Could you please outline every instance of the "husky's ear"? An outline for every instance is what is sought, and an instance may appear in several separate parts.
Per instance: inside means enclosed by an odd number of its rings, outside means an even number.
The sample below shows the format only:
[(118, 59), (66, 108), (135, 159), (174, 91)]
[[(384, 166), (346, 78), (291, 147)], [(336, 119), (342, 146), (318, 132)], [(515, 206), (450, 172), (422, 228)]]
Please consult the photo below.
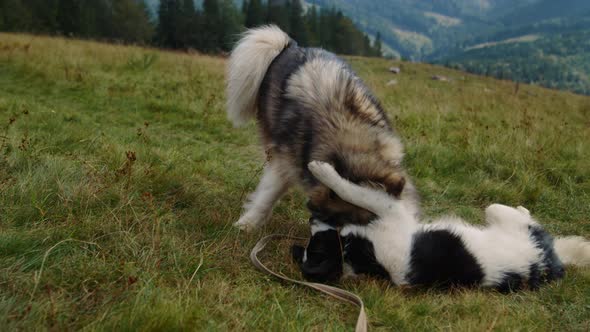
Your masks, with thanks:
[(391, 175), (385, 179), (384, 182), (385, 188), (388, 194), (393, 196), (397, 198), (399, 198), (405, 186), (406, 181), (404, 177), (403, 176), (395, 175)]

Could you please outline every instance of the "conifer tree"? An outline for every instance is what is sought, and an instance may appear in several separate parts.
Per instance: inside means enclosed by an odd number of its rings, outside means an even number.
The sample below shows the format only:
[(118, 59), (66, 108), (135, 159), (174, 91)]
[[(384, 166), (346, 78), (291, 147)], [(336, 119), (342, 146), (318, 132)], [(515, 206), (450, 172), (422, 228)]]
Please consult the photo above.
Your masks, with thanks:
[(291, 37), (298, 42), (301, 46), (307, 46), (309, 42), (308, 37), (307, 27), (304, 20), (303, 13), (303, 9), (300, 0), (292, 0), (290, 8), (290, 13), (289, 22), (291, 33)]
[(178, 23), (180, 27), (178, 31), (180, 34), (179, 38), (184, 48), (199, 48), (200, 46), (199, 29), (200, 31), (199, 19), (199, 15), (197, 11), (193, 0), (184, 0), (182, 11), (180, 16), (180, 20)]
[(333, 51), (337, 51), (334, 46), (336, 44), (333, 42), (334, 38), (334, 29), (335, 25), (334, 18), (335, 10), (322, 8), (320, 11), (319, 26), (319, 36), (320, 46), (329, 50)]
[(220, 49), (220, 45), (222, 41), (220, 37), (220, 31), (222, 28), (223, 23), (220, 19), (220, 9), (218, 0), (203, 0), (203, 23), (201, 31), (202, 41), (202, 49), (206, 52), (214, 52)]
[[(56, 19), (57, 17), (57, 8), (58, 0), (21, 0), (28, 8), (32, 17), (32, 24), (31, 28), (33, 32), (54, 33), (58, 28)], [(0, 0), (1, 4), (4, 0)], [(0, 14), (2, 11), (0, 8)]]
[(234, 4), (232, 0), (220, 0), (220, 15), (219, 22), (221, 22), (219, 30), (219, 41), (218, 48), (225, 52), (230, 51), (237, 40), (239, 36), (239, 33), (243, 28), (239, 11)]
[(348, 50), (350, 44), (348, 32), (346, 29), (345, 23), (343, 19), (343, 15), (341, 11), (339, 11), (332, 17), (333, 41), (332, 39), (333, 44), (332, 47), (336, 53), (347, 54), (351, 53)]
[(373, 56), (374, 50), (373, 52), (373, 48), (371, 44), (370, 38), (365, 34), (363, 37), (363, 50), (362, 55), (367, 56)]
[(33, 18), (30, 11), (22, 2), (22, 0), (3, 0), (0, 4), (0, 15), (2, 18), (3, 23), (5, 27), (3, 30), (8, 31), (29, 31), (32, 25)]
[(381, 32), (377, 32), (376, 39), (375, 38), (373, 49), (374, 47), (374, 56), (381, 56), (383, 51), (382, 50)]
[(316, 6), (312, 6), (308, 11), (306, 17), (306, 24), (308, 32), (309, 32), (308, 43), (311, 46), (319, 46), (319, 21), (318, 14)]
[(158, 19), (157, 40), (163, 46), (173, 48), (178, 48), (182, 47), (182, 43), (179, 39), (178, 26), (178, 22), (181, 21), (181, 5), (180, 0), (160, 0), (160, 4), (158, 12)]
[(132, 0), (118, 0), (113, 2), (113, 27), (116, 34), (114, 37), (119, 40), (127, 42), (144, 43), (150, 41), (153, 34), (153, 29), (149, 20), (147, 9), (145, 3)]
[(289, 14), (290, 0), (268, 0), (267, 5), (266, 18), (266, 23), (275, 24), (280, 27), (286, 32), (289, 33), (291, 32), (289, 22)]
[(116, 39), (123, 40), (117, 36), (118, 31), (114, 21), (114, 7), (123, 3), (114, 3), (110, 0), (86, 0), (80, 3), (79, 14), (79, 22), (78, 35), (83, 37), (105, 39)]
[(57, 21), (60, 31), (65, 35), (78, 35), (81, 31), (81, 24), (80, 20), (81, 16), (81, 2), (78, 0), (60, 0), (58, 4)]
[(249, 4), (248, 0), (243, 0), (241, 10), (243, 16), (246, 17), (248, 12)]
[(264, 10), (264, 6), (262, 4), (261, 0), (250, 0), (247, 9), (245, 19), (245, 28), (251, 28), (259, 26), (263, 24), (265, 16)]

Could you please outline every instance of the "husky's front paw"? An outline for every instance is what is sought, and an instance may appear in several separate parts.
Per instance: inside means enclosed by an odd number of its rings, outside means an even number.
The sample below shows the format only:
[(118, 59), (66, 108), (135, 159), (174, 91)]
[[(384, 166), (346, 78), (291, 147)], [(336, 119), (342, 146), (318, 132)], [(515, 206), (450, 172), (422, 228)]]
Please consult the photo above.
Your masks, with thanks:
[(258, 229), (267, 222), (268, 216), (259, 214), (251, 213), (247, 213), (241, 216), (239, 220), (232, 225), (243, 231), (249, 232), (254, 231)]
[(325, 162), (319, 161), (313, 161), (308, 164), (308, 168), (313, 175), (321, 182), (329, 186), (339, 179), (339, 175), (338, 174), (331, 164)]

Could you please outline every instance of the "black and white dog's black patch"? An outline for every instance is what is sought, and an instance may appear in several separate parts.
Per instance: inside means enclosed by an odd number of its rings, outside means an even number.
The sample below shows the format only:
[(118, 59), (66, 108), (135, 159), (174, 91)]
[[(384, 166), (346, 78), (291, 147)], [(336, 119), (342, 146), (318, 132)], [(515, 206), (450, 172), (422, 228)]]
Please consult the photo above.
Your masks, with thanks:
[(453, 285), (477, 285), (483, 280), (484, 272), (482, 267), (475, 256), (468, 250), (459, 236), (448, 230), (442, 229), (440, 230), (426, 230), (416, 232), (413, 236), (412, 247), (410, 253), (410, 268), (406, 276), (406, 278), (410, 284), (427, 285), (436, 285), (440, 287), (447, 287)]
[[(514, 208), (498, 204), (491, 205), (485, 210), (487, 226), (483, 227), (472, 226), (455, 217), (443, 217), (428, 224), (422, 223), (397, 200), (379, 191), (357, 185), (343, 178), (328, 163), (312, 162), (309, 167), (314, 176), (331, 189), (342, 199), (374, 213), (378, 218), (367, 225), (347, 225), (338, 230), (318, 220), (312, 220), (312, 244), (331, 233), (331, 240), (325, 244), (339, 242), (337, 250), (342, 246), (342, 252), (337, 252), (331, 247), (322, 253), (322, 261), (333, 261), (324, 272), (334, 280), (348, 270), (358, 274), (367, 274), (387, 279), (397, 285), (419, 285), (444, 288), (456, 286), (481, 286), (494, 288), (505, 293), (524, 288), (535, 289), (545, 283), (562, 278), (565, 272), (560, 257), (565, 257), (568, 262), (581, 265), (590, 258), (590, 244), (580, 237), (558, 238), (557, 243), (530, 215), (529, 211), (522, 207)], [(317, 252), (304, 251), (309, 269)], [(341, 240), (333, 240), (338, 234)]]

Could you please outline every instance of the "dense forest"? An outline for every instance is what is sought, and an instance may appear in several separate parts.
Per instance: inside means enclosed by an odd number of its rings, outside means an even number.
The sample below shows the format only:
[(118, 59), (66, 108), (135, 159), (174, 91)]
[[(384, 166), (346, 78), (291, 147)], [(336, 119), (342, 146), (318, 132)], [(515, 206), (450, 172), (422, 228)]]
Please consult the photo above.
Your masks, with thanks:
[(479, 74), (487, 75), (503, 79), (509, 79), (522, 82), (537, 84), (551, 88), (564, 89), (585, 94), (590, 94), (590, 19), (584, 17), (576, 19), (554, 19), (544, 22), (501, 31), (490, 37), (474, 40), (472, 45), (438, 62), (440, 63), (455, 68)]
[(194, 0), (161, 0), (157, 5), (155, 18), (151, 16), (146, 1), (140, 0), (0, 0), (0, 31), (37, 33), (130, 43), (145, 44), (174, 49), (192, 49), (208, 53), (217, 53), (230, 51), (240, 32), (247, 28), (271, 23), (278, 25), (292, 36), (300, 45), (322, 47), (340, 54), (372, 56), (381, 56), (383, 51), (379, 33), (373, 41), (356, 27), (354, 23), (340, 11), (332, 8), (304, 7), (300, 0), (246, 0), (238, 7), (232, 0), (204, 0), (197, 7)]
[(590, 95), (590, 54), (589, 50), (590, 22), (590, 0), (444, 0), (371, 0), (309, 0), (321, 6), (335, 6), (351, 17), (365, 32), (371, 34), (381, 31), (384, 53), (407, 59), (441, 64), (475, 73), (573, 91)]
[(118, 40), (126, 42), (143, 43), (149, 42), (154, 34), (154, 27), (148, 18), (145, 4), (134, 0), (0, 0), (0, 31), (41, 33), (46, 34), (54, 34), (84, 38)]

